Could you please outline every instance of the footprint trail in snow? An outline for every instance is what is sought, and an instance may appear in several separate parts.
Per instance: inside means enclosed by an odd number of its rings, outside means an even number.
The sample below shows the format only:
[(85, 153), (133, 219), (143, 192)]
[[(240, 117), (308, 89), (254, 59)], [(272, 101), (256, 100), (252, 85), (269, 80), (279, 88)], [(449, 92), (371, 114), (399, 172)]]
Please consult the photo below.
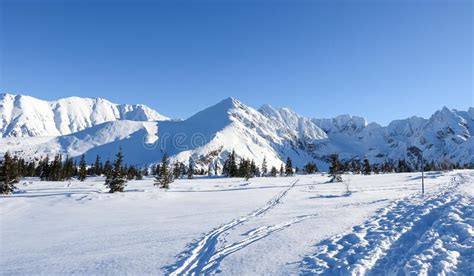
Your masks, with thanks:
[(198, 241), (190, 245), (187, 250), (179, 255), (182, 256), (178, 262), (170, 266), (164, 268), (167, 274), (173, 275), (194, 274), (207, 274), (217, 270), (221, 261), (227, 256), (242, 249), (251, 244), (261, 239), (266, 237), (275, 232), (280, 231), (294, 224), (315, 216), (315, 214), (295, 217), (291, 220), (281, 223), (269, 226), (264, 226), (251, 230), (246, 233), (246, 238), (221, 248), (217, 249), (218, 242), (221, 235), (234, 229), (250, 219), (263, 215), (277, 205), (281, 203), (282, 199), (287, 195), (290, 190), (294, 188), (298, 181), (297, 178), (291, 185), (280, 192), (262, 207), (255, 210), (247, 215), (243, 216), (221, 226), (206, 234)]
[(474, 236), (474, 197), (457, 192), (460, 186), (472, 180), (460, 175), (452, 178), (450, 187), (445, 191), (425, 196), (417, 195), (396, 201), (388, 207), (380, 209), (373, 217), (363, 224), (352, 228), (350, 233), (339, 235), (322, 241), (316, 247), (316, 254), (303, 258), (300, 274), (305, 275), (404, 275), (465, 274), (474, 271)]

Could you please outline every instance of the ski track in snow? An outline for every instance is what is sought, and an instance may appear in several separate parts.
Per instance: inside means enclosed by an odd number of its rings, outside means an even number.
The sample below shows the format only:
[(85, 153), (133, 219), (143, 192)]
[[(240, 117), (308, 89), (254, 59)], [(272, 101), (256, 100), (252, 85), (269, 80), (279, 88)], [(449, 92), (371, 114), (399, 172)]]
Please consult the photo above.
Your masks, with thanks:
[(409, 196), (403, 199), (395, 201), (390, 205), (377, 211), (376, 215), (361, 225), (353, 227), (350, 233), (339, 235), (322, 241), (316, 247), (316, 254), (303, 258), (300, 274), (305, 275), (416, 275), (449, 274), (469, 274), (474, 272), (474, 198), (468, 195), (457, 193), (458, 186), (473, 180), (460, 174), (453, 178), (448, 188), (444, 191), (423, 196), (419, 194)]
[(297, 179), (291, 185), (280, 192), (274, 197), (263, 207), (259, 208), (248, 214), (223, 225), (206, 234), (198, 241), (190, 245), (184, 252), (180, 254), (180, 259), (177, 263), (163, 268), (168, 275), (207, 274), (218, 269), (220, 262), (227, 256), (246, 247), (247, 246), (273, 233), (284, 229), (294, 224), (315, 216), (315, 214), (300, 216), (286, 222), (270, 226), (266, 226), (255, 229), (246, 233), (246, 238), (217, 250), (216, 250), (220, 235), (242, 224), (250, 219), (264, 214), (281, 202), (281, 201), (288, 193), (298, 183), (299, 179)]

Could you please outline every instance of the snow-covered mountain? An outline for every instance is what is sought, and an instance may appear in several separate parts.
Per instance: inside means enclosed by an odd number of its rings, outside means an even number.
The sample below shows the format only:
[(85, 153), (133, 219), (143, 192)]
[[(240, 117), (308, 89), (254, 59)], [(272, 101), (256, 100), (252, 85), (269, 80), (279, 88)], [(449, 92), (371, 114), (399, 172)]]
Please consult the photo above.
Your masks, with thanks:
[(232, 98), (228, 98), (211, 107), (206, 109), (183, 121), (142, 122), (123, 120), (107, 122), (81, 131), (66, 135), (54, 137), (13, 137), (0, 139), (0, 148), (7, 149), (16, 154), (21, 154), (29, 156), (41, 156), (50, 155), (60, 152), (64, 155), (75, 156), (86, 154), (90, 162), (99, 154), (104, 159), (112, 159), (120, 146), (124, 150), (126, 162), (136, 164), (148, 164), (159, 161), (165, 152), (175, 160), (187, 163), (191, 156), (200, 167), (208, 167), (216, 163), (220, 165), (230, 152), (235, 149), (239, 157), (251, 158), (259, 162), (265, 157), (269, 165), (280, 166), (282, 158), (291, 157), (299, 165), (314, 159), (307, 152), (308, 147), (316, 140), (327, 138), (326, 134), (309, 120), (296, 115), (280, 117), (267, 116), (260, 112)]
[(105, 122), (120, 120), (147, 121), (155, 121), (168, 120), (168, 118), (143, 105), (120, 105), (112, 103), (104, 99), (98, 98), (93, 99), (74, 97), (65, 98), (55, 101), (44, 101), (29, 96), (6, 94), (0, 94), (0, 137), (23, 137), (46, 136), (54, 136), (70, 134)]
[[(66, 134), (46, 137), (40, 134), (50, 129), (43, 126), (43, 132), (36, 131), (38, 128), (29, 129), (29, 122), (24, 122), (16, 133), (35, 134), (35, 137), (10, 137), (12, 132), (3, 132), (4, 138), (0, 139), (0, 154), (7, 150), (15, 153), (30, 156), (43, 156), (58, 153), (75, 157), (85, 154), (90, 163), (98, 154), (103, 160), (112, 159), (120, 146), (124, 150), (126, 163), (143, 165), (158, 162), (165, 152), (170, 155), (172, 160), (187, 163), (191, 156), (198, 166), (206, 168), (215, 164), (221, 165), (230, 151), (235, 150), (238, 156), (255, 160), (259, 165), (265, 157), (270, 166), (279, 167), (288, 156), (298, 167), (310, 161), (315, 161), (321, 168), (325, 169), (327, 157), (336, 152), (345, 160), (368, 158), (371, 163), (380, 163), (389, 160), (405, 159), (412, 164), (416, 164), (420, 158), (421, 151), (425, 160), (457, 162), (461, 164), (474, 163), (474, 107), (465, 112), (445, 108), (436, 112), (428, 119), (416, 117), (394, 121), (385, 127), (372, 123), (368, 124), (364, 118), (347, 115), (343, 115), (329, 119), (317, 119), (305, 118), (286, 108), (276, 108), (266, 105), (257, 110), (248, 106), (233, 98), (228, 98), (182, 121), (173, 121), (144, 106), (133, 106), (121, 107), (100, 99), (94, 100), (84, 99), (90, 108), (83, 112), (80, 107), (68, 109), (61, 118), (68, 118), (69, 127), (62, 130), (53, 118), (53, 127), (57, 132), (47, 133), (48, 136), (58, 132)], [(35, 118), (46, 125), (38, 115), (27, 108), (23, 115), (21, 104), (15, 111), (16, 118)], [(91, 102), (104, 102), (113, 108), (91, 108)], [(77, 116), (77, 114), (93, 114), (93, 120), (86, 116)], [(57, 106), (59, 102), (69, 102), (65, 99), (47, 105)], [(1, 115), (8, 114), (3, 103)], [(101, 114), (100, 110), (105, 110), (114, 116)], [(67, 98), (73, 101), (83, 102), (78, 98)], [(97, 117), (104, 118), (101, 123)]]

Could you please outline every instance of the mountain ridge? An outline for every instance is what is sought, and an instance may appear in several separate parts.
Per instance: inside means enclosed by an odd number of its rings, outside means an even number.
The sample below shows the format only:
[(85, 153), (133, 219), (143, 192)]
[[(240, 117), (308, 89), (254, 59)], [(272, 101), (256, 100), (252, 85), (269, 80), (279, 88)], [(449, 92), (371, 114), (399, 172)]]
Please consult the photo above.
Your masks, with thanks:
[(29, 96), (3, 93), (0, 96), (0, 137), (58, 136), (73, 133), (105, 122), (117, 120), (152, 121), (169, 120), (169, 118), (160, 114), (145, 105), (139, 104), (135, 105), (121, 104), (116, 104), (102, 98), (93, 98), (69, 97), (63, 98), (53, 101), (46, 101)]
[(128, 163), (145, 165), (158, 162), (165, 152), (171, 156), (172, 161), (179, 161), (185, 163), (191, 158), (197, 161), (198, 167), (222, 166), (223, 161), (232, 150), (236, 150), (239, 158), (255, 159), (258, 164), (265, 157), (269, 165), (279, 167), (289, 156), (298, 167), (310, 161), (314, 161), (322, 168), (327, 167), (327, 156), (337, 152), (343, 160), (363, 159), (367, 158), (371, 163), (380, 164), (388, 160), (407, 159), (410, 164), (416, 165), (420, 157), (414, 153), (413, 148), (418, 148), (423, 154), (423, 158), (429, 161), (474, 164), (474, 108), (470, 108), (465, 112), (445, 107), (435, 112), (427, 119), (415, 116), (390, 122), (387, 126), (367, 122), (362, 116), (342, 115), (327, 119), (306, 118), (288, 108), (275, 108), (270, 105), (264, 105), (257, 110), (244, 104), (235, 98), (229, 97), (197, 113), (185, 120), (150, 120), (137, 120), (117, 119), (98, 123), (75, 132), (49, 137), (42, 136), (32, 137), (13, 137), (0, 139), (0, 148), (18, 153), (26, 153), (32, 156), (50, 155), (56, 152), (75, 157), (86, 154), (89, 162), (97, 155), (103, 155), (105, 159), (111, 159), (118, 148), (122, 146)]

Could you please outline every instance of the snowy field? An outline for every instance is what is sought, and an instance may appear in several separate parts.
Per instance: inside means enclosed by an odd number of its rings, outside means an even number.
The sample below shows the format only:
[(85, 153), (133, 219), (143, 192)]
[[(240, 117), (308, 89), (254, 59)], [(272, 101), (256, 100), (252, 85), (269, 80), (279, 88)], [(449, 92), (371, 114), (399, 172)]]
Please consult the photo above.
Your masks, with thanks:
[(175, 181), (167, 192), (153, 187), (152, 179), (129, 182), (125, 193), (108, 194), (103, 185), (103, 179), (89, 179), (85, 182), (44, 182), (24, 180), (19, 183), (20, 193), (0, 198), (0, 274), (152, 274), (221, 273), (225, 275), (288, 274), (360, 274), (375, 275), (395, 273), (422, 275), (439, 273), (469, 275), (474, 274), (474, 171), (430, 172), (425, 179), (426, 195), (421, 197), (420, 173), (392, 174), (369, 176), (344, 176), (345, 183), (326, 183), (328, 177), (320, 175), (273, 178), (236, 179), (208, 178)]

